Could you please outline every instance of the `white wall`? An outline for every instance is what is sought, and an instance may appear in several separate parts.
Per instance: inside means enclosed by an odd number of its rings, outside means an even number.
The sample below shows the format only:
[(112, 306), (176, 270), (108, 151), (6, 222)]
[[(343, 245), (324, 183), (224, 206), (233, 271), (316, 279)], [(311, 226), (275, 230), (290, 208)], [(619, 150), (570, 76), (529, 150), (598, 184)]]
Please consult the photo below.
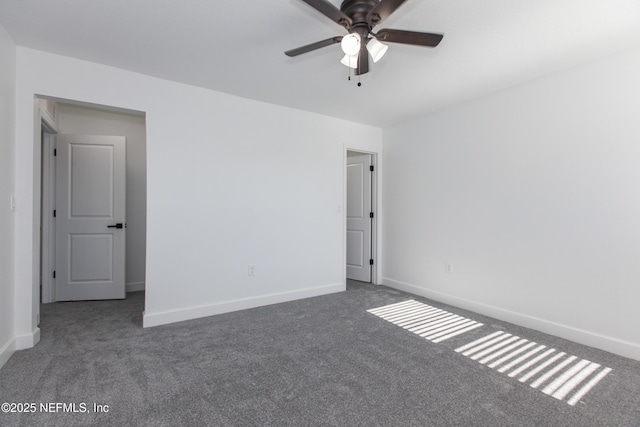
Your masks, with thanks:
[[(29, 200), (26, 209), (32, 214), (16, 219), (16, 281), (32, 284), (17, 291), (18, 308), (25, 311), (17, 319), (17, 327), (23, 334), (34, 329), (36, 308), (29, 310), (37, 291), (36, 266), (31, 259), (37, 242), (37, 186), (34, 179), (39, 147), (33, 141), (33, 96), (37, 94), (146, 112), (147, 133), (147, 246), (145, 326), (153, 325), (253, 306), (344, 290), (344, 256), (343, 252), (345, 141), (353, 141), (352, 146), (380, 150), (381, 130), (306, 112), (275, 106), (91, 63), (17, 47), (16, 176), (19, 196)], [(250, 278), (246, 272), (249, 264), (256, 265), (256, 275)]]
[[(385, 156), (384, 283), (631, 357), (640, 359), (640, 190), (640, 49), (628, 51), (558, 73), (382, 132)], [(454, 264), (451, 275), (444, 270), (447, 262)]]
[(126, 206), (127, 237), (126, 248), (126, 285), (127, 291), (143, 290), (145, 281), (146, 227), (146, 137), (144, 116), (106, 111), (102, 111), (98, 109), (59, 103), (57, 111), (59, 132), (69, 134), (102, 135), (125, 136), (127, 145), (126, 150), (126, 163), (127, 183)]
[(0, 26), (0, 151), (3, 155), (0, 155), (0, 367), (7, 361), (15, 349), (14, 310), (14, 261), (13, 250), (14, 234), (13, 230), (14, 214), (10, 209), (10, 199), (14, 192), (14, 128), (15, 92), (16, 48), (14, 42), (2, 26)]

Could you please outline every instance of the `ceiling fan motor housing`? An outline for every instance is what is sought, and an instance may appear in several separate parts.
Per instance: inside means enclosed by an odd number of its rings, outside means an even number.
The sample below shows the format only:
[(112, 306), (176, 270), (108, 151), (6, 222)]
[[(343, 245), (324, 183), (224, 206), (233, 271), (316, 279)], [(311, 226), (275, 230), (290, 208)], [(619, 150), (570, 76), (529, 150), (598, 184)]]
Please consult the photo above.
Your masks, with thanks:
[(352, 20), (351, 26), (346, 25), (347, 30), (350, 32), (357, 32), (365, 40), (375, 23), (369, 22), (368, 19), (369, 12), (380, 2), (377, 0), (344, 0), (341, 6), (341, 11)]

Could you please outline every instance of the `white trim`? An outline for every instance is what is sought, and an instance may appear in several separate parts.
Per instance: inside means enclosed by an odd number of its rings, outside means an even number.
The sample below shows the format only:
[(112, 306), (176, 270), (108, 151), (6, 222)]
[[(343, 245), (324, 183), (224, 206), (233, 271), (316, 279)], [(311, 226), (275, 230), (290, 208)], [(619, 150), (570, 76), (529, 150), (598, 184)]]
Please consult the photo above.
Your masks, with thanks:
[(31, 348), (35, 346), (40, 340), (40, 330), (37, 326), (31, 333), (23, 335), (19, 335), (15, 337), (15, 350), (21, 350)]
[(4, 346), (0, 348), (0, 368), (2, 368), (11, 357), (16, 350), (15, 342), (15, 338), (12, 338), (11, 340), (7, 342)]
[(55, 101), (44, 99), (45, 98), (36, 97), (38, 103), (38, 107), (40, 112), (40, 115), (43, 126), (43, 131), (50, 133), (55, 134), (59, 133), (59, 131), (56, 120), (50, 113), (47, 109), (42, 106), (41, 101), (47, 101), (55, 103)]
[(55, 302), (55, 281), (51, 275), (55, 268), (55, 220), (53, 216), (53, 211), (55, 208), (55, 183), (56, 165), (53, 151), (56, 147), (54, 135), (44, 128), (44, 123), (43, 121), (42, 138), (42, 173), (43, 177), (41, 190), (42, 202), (41, 253), (41, 302), (46, 304)]
[(145, 311), (143, 315), (143, 327), (151, 327), (220, 314), (290, 301), (318, 296), (345, 291), (347, 287), (342, 283), (322, 286), (293, 291), (265, 295), (257, 297), (238, 299), (225, 302), (201, 306), (191, 307), (155, 313), (148, 313)]
[(130, 283), (126, 283), (126, 293), (131, 292), (144, 291), (145, 289), (145, 282), (132, 282)]
[(374, 217), (372, 221), (372, 255), (374, 259), (374, 263), (372, 271), (372, 284), (380, 284), (382, 275), (382, 248), (380, 243), (381, 237), (382, 223), (381, 219), (382, 215), (381, 197), (380, 193), (382, 188), (380, 179), (381, 173), (379, 166), (380, 162), (381, 153), (372, 153), (372, 164), (374, 167), (374, 172), (372, 178), (372, 204), (374, 211)]
[(506, 309), (458, 297), (445, 293), (428, 289), (411, 284), (395, 280), (387, 277), (383, 277), (383, 284), (390, 287), (475, 312), (501, 320), (554, 335), (563, 338), (582, 344), (597, 348), (640, 361), (640, 344), (627, 341), (551, 321), (528, 315), (511, 311)]

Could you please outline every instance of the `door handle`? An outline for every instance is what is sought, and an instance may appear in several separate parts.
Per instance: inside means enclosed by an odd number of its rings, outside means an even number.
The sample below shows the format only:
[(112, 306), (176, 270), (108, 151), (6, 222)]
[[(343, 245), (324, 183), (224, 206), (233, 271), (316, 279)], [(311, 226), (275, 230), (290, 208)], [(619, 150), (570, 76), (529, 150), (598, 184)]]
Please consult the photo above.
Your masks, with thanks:
[(107, 228), (112, 228), (121, 229), (126, 228), (126, 224), (120, 223), (119, 223), (112, 225), (108, 225)]

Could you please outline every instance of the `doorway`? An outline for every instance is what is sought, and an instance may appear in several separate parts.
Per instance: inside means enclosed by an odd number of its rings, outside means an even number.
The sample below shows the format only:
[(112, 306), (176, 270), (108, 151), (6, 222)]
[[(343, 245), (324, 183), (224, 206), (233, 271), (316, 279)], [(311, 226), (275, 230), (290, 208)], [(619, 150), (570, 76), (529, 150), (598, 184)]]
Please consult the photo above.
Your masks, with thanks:
[[(144, 113), (111, 107), (60, 99), (48, 100), (56, 105), (53, 126), (43, 127), (42, 142), (41, 219), (41, 303), (47, 303), (64, 300), (124, 298), (126, 292), (143, 291), (145, 287), (146, 239), (146, 122)], [(121, 259), (121, 291), (116, 293), (103, 293), (97, 296), (92, 293), (66, 298), (56, 291), (56, 284), (62, 277), (56, 266), (56, 222), (64, 209), (56, 209), (56, 187), (60, 180), (56, 176), (56, 150), (60, 150), (57, 133), (76, 135), (105, 135), (112, 139), (117, 136), (125, 140), (126, 160), (120, 175), (127, 175), (126, 189), (122, 197), (126, 203), (126, 213), (119, 214), (123, 224), (123, 228), (107, 228), (114, 235), (112, 239), (102, 232), (92, 252), (118, 255)], [(100, 287), (109, 276), (105, 268), (89, 271), (85, 268), (86, 262), (78, 262), (73, 274), (85, 277), (86, 287)], [(83, 256), (90, 252), (83, 249), (90, 240), (75, 233), (76, 239), (75, 251), (81, 261)], [(85, 160), (95, 163), (100, 156), (88, 150), (89, 145), (83, 143), (77, 154), (88, 156)], [(119, 239), (123, 242), (121, 250), (110, 250), (112, 242)], [(98, 144), (108, 159), (108, 145)], [(103, 204), (105, 198), (101, 197), (93, 202)], [(108, 172), (110, 168), (105, 166), (103, 172)], [(124, 230), (125, 218), (128, 227)], [(124, 243), (124, 231), (127, 235)]]
[(375, 154), (363, 152), (348, 150), (346, 164), (346, 279), (367, 283), (374, 283), (376, 275), (376, 232), (376, 185)]

